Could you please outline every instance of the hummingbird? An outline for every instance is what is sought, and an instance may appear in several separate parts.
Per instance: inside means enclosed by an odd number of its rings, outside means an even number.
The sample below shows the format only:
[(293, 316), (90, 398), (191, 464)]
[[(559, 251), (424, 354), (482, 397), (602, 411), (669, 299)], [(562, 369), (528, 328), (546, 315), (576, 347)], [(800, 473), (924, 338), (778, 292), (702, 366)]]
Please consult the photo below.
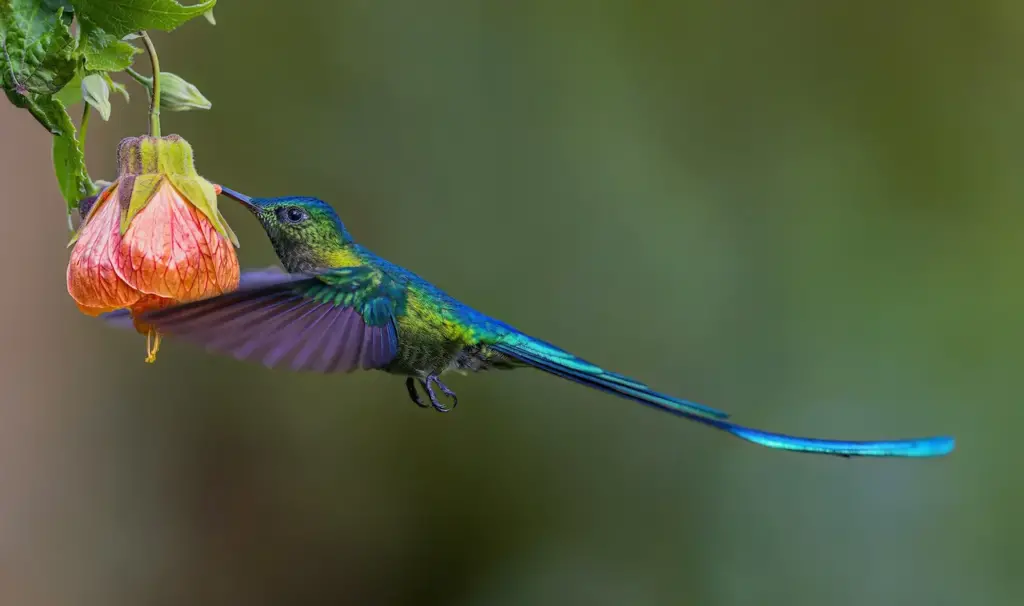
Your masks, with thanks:
[(390, 262), (355, 242), (331, 204), (313, 197), (254, 198), (222, 186), (223, 194), (239, 202), (260, 221), (284, 269), (244, 271), (236, 291), (145, 313), (140, 319), (158, 332), (240, 360), (260, 362), (266, 367), (325, 373), (347, 373), (358, 369), (378, 370), (404, 377), (408, 396), (416, 405), (447, 413), (459, 403), (456, 393), (441, 380), (443, 374), (530, 368), (676, 415), (770, 449), (849, 457), (933, 457), (946, 455), (954, 449), (954, 438), (945, 436), (883, 441), (853, 441), (807, 438), (768, 432), (733, 423), (726, 412), (655, 391), (642, 382), (608, 370), (469, 307), (411, 271)]

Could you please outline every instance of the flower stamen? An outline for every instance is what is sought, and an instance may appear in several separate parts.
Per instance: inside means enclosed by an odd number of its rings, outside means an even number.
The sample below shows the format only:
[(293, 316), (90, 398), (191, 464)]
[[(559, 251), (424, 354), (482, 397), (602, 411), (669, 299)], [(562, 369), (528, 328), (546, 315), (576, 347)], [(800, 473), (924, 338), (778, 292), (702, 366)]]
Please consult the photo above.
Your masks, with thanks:
[(162, 337), (155, 329), (150, 328), (147, 332), (147, 356), (144, 362), (151, 363), (155, 363), (157, 352), (159, 351)]

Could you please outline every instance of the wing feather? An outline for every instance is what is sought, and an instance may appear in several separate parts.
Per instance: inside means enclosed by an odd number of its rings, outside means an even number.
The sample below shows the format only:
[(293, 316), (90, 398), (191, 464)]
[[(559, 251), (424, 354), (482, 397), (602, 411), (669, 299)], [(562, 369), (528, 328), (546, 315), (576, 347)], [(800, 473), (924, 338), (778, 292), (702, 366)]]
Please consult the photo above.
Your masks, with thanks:
[(350, 372), (359, 368), (372, 369), (386, 367), (397, 356), (398, 342), (395, 321), (396, 309), (403, 305), (404, 289), (381, 271), (370, 267), (347, 267), (312, 275), (292, 275), (275, 272), (259, 272), (259, 277), (250, 277), (244, 286), (228, 294), (154, 311), (144, 315), (143, 320), (164, 334), (200, 345), (208, 350), (246, 360), (259, 362), (270, 368), (288, 367), (295, 371)]

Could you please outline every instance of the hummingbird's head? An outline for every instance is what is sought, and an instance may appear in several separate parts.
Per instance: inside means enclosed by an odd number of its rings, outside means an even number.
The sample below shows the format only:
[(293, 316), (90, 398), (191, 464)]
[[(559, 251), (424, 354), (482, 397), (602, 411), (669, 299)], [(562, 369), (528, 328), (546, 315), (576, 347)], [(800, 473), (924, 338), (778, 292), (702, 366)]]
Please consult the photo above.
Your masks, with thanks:
[(222, 188), (223, 194), (241, 203), (260, 221), (276, 252), (288, 271), (296, 272), (327, 268), (338, 265), (336, 257), (353, 242), (351, 237), (333, 208), (327, 203), (317, 198), (292, 196), (273, 198), (253, 198), (227, 188)]

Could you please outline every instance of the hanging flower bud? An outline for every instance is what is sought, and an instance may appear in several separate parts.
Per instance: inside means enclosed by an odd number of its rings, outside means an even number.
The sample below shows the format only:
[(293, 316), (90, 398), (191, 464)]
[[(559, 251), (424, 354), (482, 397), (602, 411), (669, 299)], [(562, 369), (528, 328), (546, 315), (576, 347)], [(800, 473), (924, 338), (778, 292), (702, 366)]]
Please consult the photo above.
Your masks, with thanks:
[[(179, 76), (170, 72), (160, 72), (160, 109), (166, 111), (174, 111), (209, 110), (212, 106), (211, 102), (202, 94), (196, 86), (188, 82)], [(151, 77), (136, 77), (137, 81), (145, 87), (151, 99), (153, 90), (153, 81)]]
[[(173, 304), (214, 296), (238, 288), (239, 266), (233, 246), (237, 246), (237, 239), (217, 208), (217, 187), (196, 174), (191, 146), (176, 134), (161, 138), (144, 136), (124, 139), (118, 147), (118, 179), (102, 191), (83, 216), (82, 224), (70, 245), (74, 245), (67, 271), (67, 290), (82, 312), (92, 316), (119, 309), (128, 309), (134, 318), (143, 312)], [(147, 334), (149, 363), (154, 361), (159, 344), (159, 334), (135, 320), (136, 331)]]
[(104, 121), (108, 121), (111, 113), (111, 104), (109, 99), (110, 93), (110, 88), (106, 79), (100, 74), (90, 74), (82, 79), (81, 88), (83, 99), (86, 103), (96, 109)]

